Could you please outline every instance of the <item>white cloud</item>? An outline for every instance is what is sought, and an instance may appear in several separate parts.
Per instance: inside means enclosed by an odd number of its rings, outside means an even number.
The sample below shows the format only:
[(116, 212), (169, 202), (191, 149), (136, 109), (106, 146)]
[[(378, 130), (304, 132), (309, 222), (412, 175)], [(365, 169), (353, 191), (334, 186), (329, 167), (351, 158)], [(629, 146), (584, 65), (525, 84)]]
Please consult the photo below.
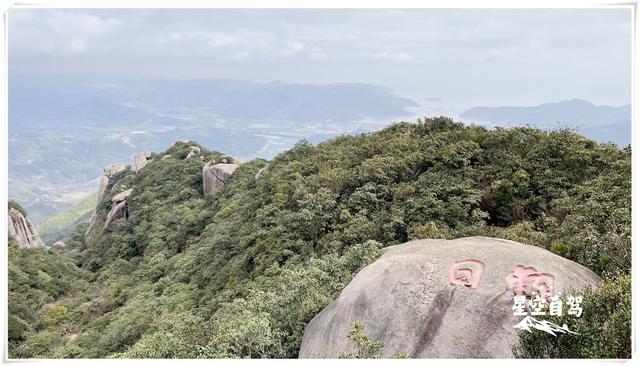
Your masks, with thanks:
[(315, 46), (313, 47), (312, 47), (309, 53), (309, 57), (311, 60), (318, 61), (327, 60), (328, 56), (324, 50), (321, 47)]
[(120, 31), (124, 24), (122, 20), (114, 17), (105, 16), (103, 17), (73, 10), (65, 11), (42, 10), (38, 12), (19, 9), (9, 11), (9, 25), (10, 31), (13, 35), (10, 40), (12, 46), (18, 51), (33, 54), (45, 54), (58, 53), (67, 54), (90, 53), (102, 53), (106, 51), (109, 42), (102, 42)]
[(630, 97), (631, 12), (618, 9), (502, 9), (346, 10), (287, 9), (133, 10), (11, 9), (9, 13), (9, 36), (10, 70), (31, 71), (101, 72), (130, 74), (179, 75), (183, 77), (201, 77), (212, 74), (221, 77), (308, 82), (340, 81), (371, 82), (390, 86), (399, 91), (408, 90), (416, 100), (435, 92), (448, 100), (481, 94), (507, 103), (512, 96), (542, 95), (546, 101), (578, 96), (605, 104), (627, 104)]

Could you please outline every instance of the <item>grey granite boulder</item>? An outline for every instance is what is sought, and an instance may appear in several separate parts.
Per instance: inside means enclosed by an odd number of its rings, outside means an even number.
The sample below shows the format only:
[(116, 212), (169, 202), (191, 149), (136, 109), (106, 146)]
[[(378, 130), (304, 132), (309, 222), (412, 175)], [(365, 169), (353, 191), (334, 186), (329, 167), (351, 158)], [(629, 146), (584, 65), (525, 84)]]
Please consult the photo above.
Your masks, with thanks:
[(127, 168), (125, 166), (122, 162), (117, 162), (109, 165), (103, 169), (104, 175), (100, 178), (100, 182), (98, 194), (98, 203), (103, 198), (104, 194), (109, 183), (110, 178)]
[(56, 241), (51, 247), (51, 249), (63, 250), (65, 248), (66, 244), (62, 241)]
[(44, 244), (35, 230), (32, 226), (22, 214), (21, 212), (11, 207), (8, 211), (8, 234), (13, 237), (18, 247), (23, 248), (32, 248), (44, 246)]
[(223, 187), (228, 181), (233, 173), (240, 165), (233, 163), (220, 163), (208, 162), (203, 168), (203, 190), (205, 196), (218, 189)]
[(107, 215), (104, 228), (108, 231), (112, 231), (113, 227), (113, 223), (118, 219), (123, 218), (127, 219), (128, 217), (127, 203), (126, 200), (131, 194), (134, 189), (130, 188), (117, 194), (112, 197), (112, 201), (113, 205), (110, 211)]
[(147, 165), (150, 160), (151, 160), (152, 154), (151, 152), (144, 152), (135, 155), (132, 167), (132, 170), (137, 173), (138, 172)]
[(601, 279), (594, 273), (580, 265), (541, 248), (506, 240), (483, 237), (470, 237), (453, 240), (418, 240), (388, 247), (380, 258), (359, 272), (335, 301), (318, 314), (306, 328), (299, 354), (300, 358), (334, 358), (346, 352), (355, 352), (355, 346), (347, 336), (354, 323), (359, 321), (365, 325), (364, 333), (373, 340), (383, 342), (382, 356), (389, 357), (402, 353), (414, 358), (513, 358), (511, 348), (518, 340), (515, 326), (524, 319), (525, 315), (514, 315), (514, 294), (531, 298), (536, 293), (542, 293), (546, 297), (571, 292), (589, 285), (597, 286)]
[(108, 231), (113, 231), (113, 225), (115, 221), (121, 218), (128, 218), (127, 204), (125, 199), (117, 203), (114, 203), (110, 211), (107, 215), (106, 221), (105, 222), (104, 229)]
[(112, 201), (113, 203), (117, 203), (125, 200), (130, 196), (133, 190), (134, 189), (130, 188), (117, 194), (112, 197)]
[(126, 166), (122, 162), (118, 162), (109, 165), (103, 169), (104, 173), (107, 177), (111, 177), (120, 172), (124, 170), (125, 170)]

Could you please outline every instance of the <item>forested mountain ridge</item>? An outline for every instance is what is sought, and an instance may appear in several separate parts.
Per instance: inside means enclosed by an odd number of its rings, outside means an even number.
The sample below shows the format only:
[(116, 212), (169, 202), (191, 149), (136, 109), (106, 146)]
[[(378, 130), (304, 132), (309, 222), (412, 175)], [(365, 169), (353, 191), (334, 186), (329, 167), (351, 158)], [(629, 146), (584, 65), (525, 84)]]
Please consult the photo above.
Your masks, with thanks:
[[(451, 238), (475, 235), (501, 237), (543, 247), (586, 266), (612, 282), (612, 286), (628, 278), (631, 261), (630, 221), (631, 151), (608, 144), (599, 144), (568, 131), (543, 131), (531, 128), (489, 130), (438, 118), (412, 123), (400, 123), (375, 133), (337, 138), (314, 146), (304, 141), (270, 161), (255, 159), (239, 166), (224, 187), (204, 197), (202, 174), (205, 163), (223, 158), (223, 153), (211, 152), (194, 143), (178, 142), (165, 152), (151, 155), (151, 162), (136, 173), (127, 168), (112, 177), (96, 209), (94, 226), (79, 225), (62, 258), (82, 268), (65, 274), (74, 283), (38, 305), (27, 300), (26, 277), (9, 275), (10, 310), (17, 328), (10, 329), (10, 357), (297, 357), (303, 332), (310, 320), (334, 299), (357, 271), (379, 256), (383, 247), (418, 238)], [(113, 197), (131, 189), (126, 201), (127, 216), (115, 221), (110, 232), (102, 225), (113, 207)], [(31, 255), (11, 249), (10, 262), (22, 270), (18, 257)], [(195, 145), (201, 152), (187, 158)]]

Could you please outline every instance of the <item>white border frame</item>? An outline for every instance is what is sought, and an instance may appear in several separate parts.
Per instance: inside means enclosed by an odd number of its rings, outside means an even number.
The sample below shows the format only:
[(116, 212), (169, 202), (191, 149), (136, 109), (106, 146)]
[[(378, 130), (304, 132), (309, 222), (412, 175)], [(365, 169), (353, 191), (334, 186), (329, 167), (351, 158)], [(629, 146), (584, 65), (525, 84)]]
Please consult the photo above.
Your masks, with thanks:
[[(364, 8), (373, 9), (396, 8), (480, 8), (484, 9), (499, 8), (551, 9), (574, 8), (630, 8), (632, 12), (632, 58), (631, 66), (632, 88), (631, 92), (632, 112), (632, 283), (633, 292), (632, 335), (633, 357), (637, 358), (638, 347), (637, 330), (637, 301), (640, 288), (636, 257), (638, 240), (634, 234), (640, 227), (640, 220), (634, 213), (640, 209), (640, 193), (638, 173), (640, 169), (640, 161), (637, 143), (640, 143), (640, 128), (636, 127), (637, 115), (637, 94), (638, 80), (636, 70), (637, 60), (636, 56), (638, 27), (636, 21), (637, 0), (614, 2), (601, 1), (557, 0), (524, 1), (486, 0), (482, 2), (467, 0), (326, 0), (268, 0), (245, 0), (241, 2), (229, 0), (169, 0), (162, 2), (147, 0), (97, 0), (89, 3), (85, 0), (38, 0), (31, 2), (16, 1), (1, 5), (3, 36), (0, 40), (3, 52), (0, 81), (3, 92), (0, 98), (3, 126), (0, 133), (3, 145), (1, 151), (0, 160), (3, 176), (0, 188), (4, 202), (8, 202), (8, 102), (7, 98), (8, 68), (8, 27), (7, 16), (9, 8), (127, 8), (131, 9), (138, 8), (282, 8)], [(7, 343), (7, 280), (8, 269), (7, 254), (7, 237), (1, 234), (0, 251), (2, 274), (0, 300), (3, 310), (0, 314), (3, 332), (2, 363), (38, 363), (45, 362), (53, 364), (83, 364), (89, 360), (8, 360)], [(374, 364), (402, 362), (402, 363), (461, 364), (468, 362), (489, 365), (518, 362), (526, 364), (541, 361), (535, 360), (471, 360), (457, 359), (447, 360), (430, 359), (426, 360), (335, 360), (328, 361), (342, 364), (359, 363)], [(177, 362), (193, 364), (254, 364), (258, 362), (273, 364), (301, 362), (299, 360), (181, 360)], [(91, 360), (91, 363), (107, 365), (114, 363), (138, 363), (160, 365), (169, 365), (177, 360)], [(591, 362), (611, 364), (620, 364), (632, 362), (628, 360), (569, 360), (553, 359), (543, 361), (547, 363), (576, 365)], [(2, 216), (0, 231), (7, 232), (6, 210), (2, 210)], [(303, 362), (318, 365), (325, 364), (328, 360), (304, 360)]]

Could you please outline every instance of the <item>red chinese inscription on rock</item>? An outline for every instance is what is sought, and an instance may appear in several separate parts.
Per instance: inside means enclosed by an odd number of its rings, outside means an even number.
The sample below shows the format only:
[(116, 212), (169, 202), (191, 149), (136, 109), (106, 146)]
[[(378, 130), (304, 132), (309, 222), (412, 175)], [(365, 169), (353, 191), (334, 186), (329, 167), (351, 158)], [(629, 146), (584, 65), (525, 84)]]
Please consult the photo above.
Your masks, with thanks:
[(475, 259), (466, 259), (468, 260), (454, 261), (449, 270), (449, 274), (450, 284), (453, 286), (462, 285), (468, 288), (474, 289), (477, 288), (484, 272), (484, 264), (482, 261)]
[(506, 291), (511, 291), (519, 295), (527, 295), (532, 296), (534, 292), (545, 298), (551, 298), (554, 294), (554, 289), (555, 277), (548, 273), (539, 273), (535, 267), (522, 265), (518, 264), (505, 278), (507, 282)]

